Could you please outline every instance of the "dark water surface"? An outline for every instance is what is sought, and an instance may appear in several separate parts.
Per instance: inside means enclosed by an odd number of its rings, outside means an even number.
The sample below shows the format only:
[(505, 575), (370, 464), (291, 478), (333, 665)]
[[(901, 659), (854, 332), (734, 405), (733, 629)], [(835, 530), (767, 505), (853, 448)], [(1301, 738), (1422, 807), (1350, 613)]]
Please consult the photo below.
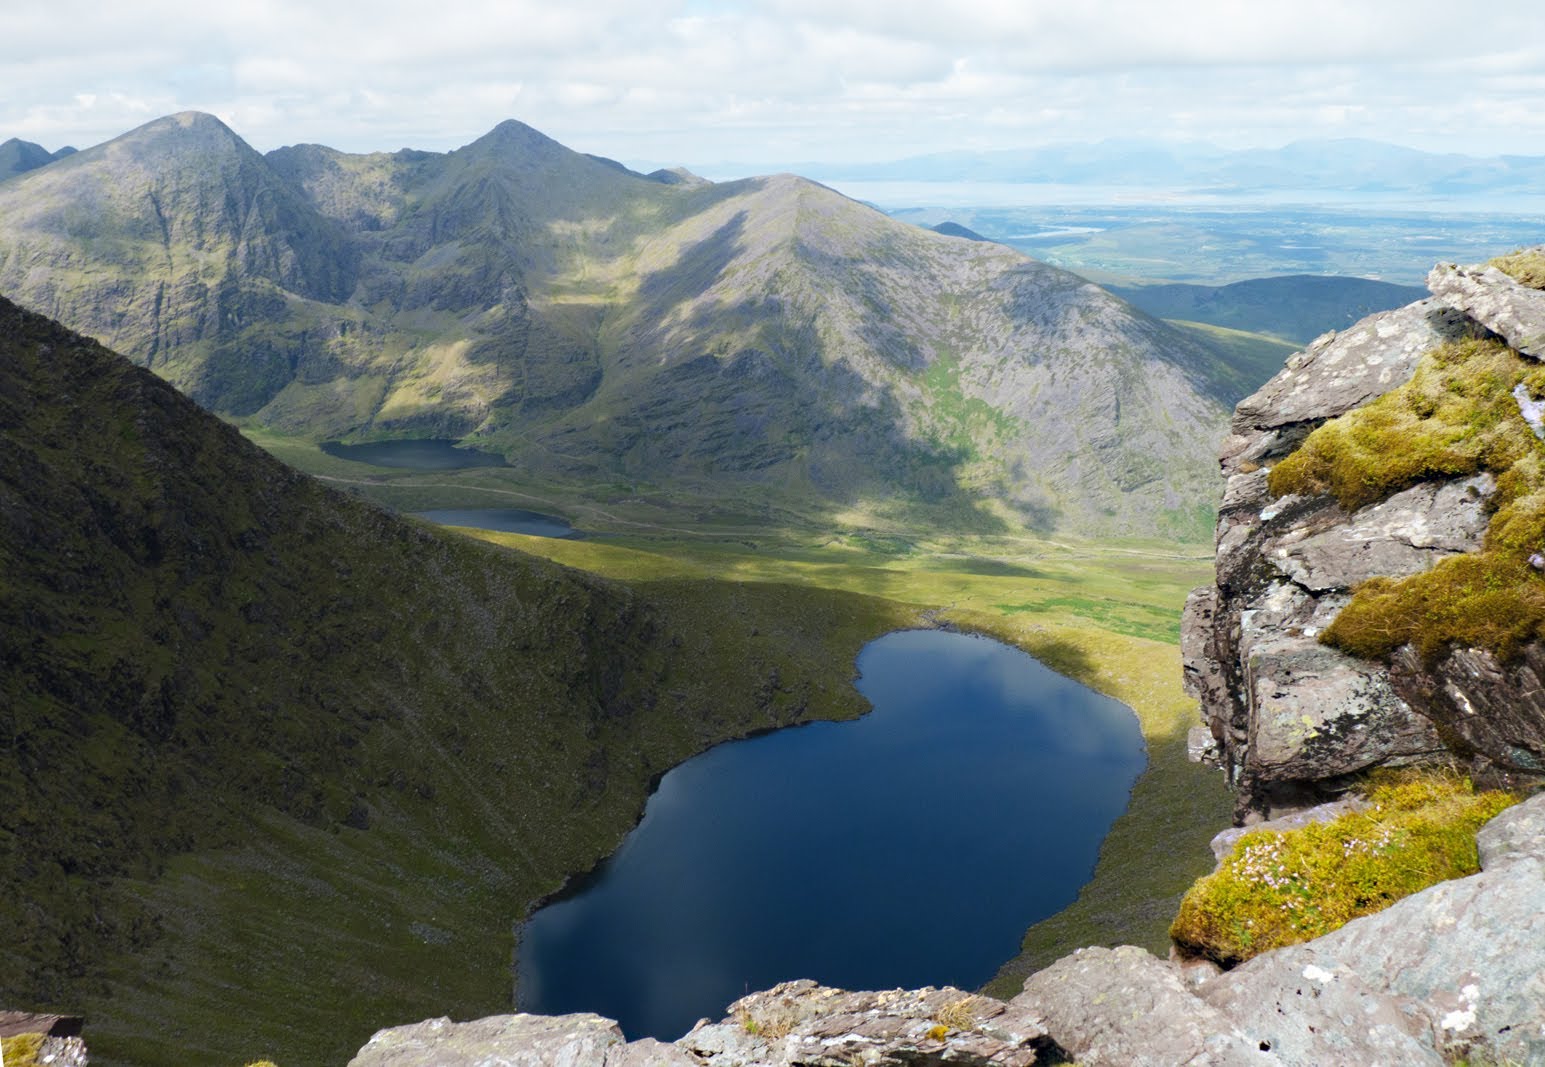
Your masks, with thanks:
[(555, 538), (582, 539), (585, 535), (560, 518), (518, 509), (501, 508), (497, 509), (437, 509), (413, 513), (418, 516), (440, 524)]
[(334, 457), (385, 467), (425, 470), (447, 470), (479, 467), (508, 466), (502, 456), (459, 446), (455, 440), (441, 439), (417, 439), (373, 442), (358, 444), (344, 444), (336, 441), (323, 443), (320, 447), (323, 452)]
[(1124, 807), (1146, 757), (1137, 722), (1128, 708), (1054, 673), (1020, 651), (987, 639), (936, 631), (906, 631), (879, 638), (860, 653), (858, 686), (876, 709), (856, 722), (810, 724), (719, 746), (665, 774), (640, 824), (581, 890), (538, 911), (522, 929), (518, 966), (520, 1009), (548, 1013), (591, 1011), (617, 1019), (628, 1037), (678, 1038), (700, 1017), (721, 1018), (731, 1000), (781, 981), (803, 977), (854, 990), (951, 984), (975, 989), (1016, 953), (1025, 928), (1071, 903), (1092, 872), (1102, 838)]

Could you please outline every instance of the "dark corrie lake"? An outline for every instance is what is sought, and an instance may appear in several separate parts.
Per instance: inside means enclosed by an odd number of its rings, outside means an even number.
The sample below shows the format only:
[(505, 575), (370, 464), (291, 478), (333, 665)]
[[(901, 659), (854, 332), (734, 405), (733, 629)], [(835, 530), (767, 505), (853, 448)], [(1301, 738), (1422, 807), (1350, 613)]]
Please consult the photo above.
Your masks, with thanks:
[(481, 467), (508, 466), (503, 456), (458, 446), (458, 441), (443, 439), (414, 439), (348, 444), (335, 441), (321, 443), (320, 449), (329, 456), (384, 467), (424, 470), (448, 470)]
[(437, 509), (412, 513), (418, 516), (443, 525), (459, 526), (553, 538), (582, 539), (586, 535), (560, 518), (519, 509), (499, 508), (480, 508), (476, 509)]
[(700, 1017), (720, 1018), (733, 999), (788, 979), (809, 978), (851, 990), (950, 984), (976, 989), (1016, 952), (1025, 928), (1067, 906), (1092, 873), (1099, 846), (1145, 763), (1144, 743), (1131, 710), (1055, 673), (1020, 651), (987, 639), (937, 631), (905, 631), (872, 641), (858, 658), (859, 687), (875, 709), (857, 722), (810, 724), (716, 747), (665, 774), (638, 828), (576, 893), (540, 909), (522, 929), (517, 968), (520, 1010), (547, 1013), (592, 1011), (618, 1020), (628, 1037), (678, 1038)]

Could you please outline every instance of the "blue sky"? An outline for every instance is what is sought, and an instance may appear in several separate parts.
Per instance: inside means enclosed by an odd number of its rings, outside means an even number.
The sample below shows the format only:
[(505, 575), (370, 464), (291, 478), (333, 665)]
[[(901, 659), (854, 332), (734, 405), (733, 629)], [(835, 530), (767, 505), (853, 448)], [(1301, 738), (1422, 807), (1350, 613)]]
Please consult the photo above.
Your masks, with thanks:
[(899, 0), (572, 0), (564, 7), (547, 0), (374, 0), (369, 6), (313, 0), (128, 0), (21, 0), (7, 5), (0, 42), (0, 135), (84, 148), (163, 114), (191, 108), (217, 113), (259, 149), (314, 140), (348, 150), (456, 147), (513, 116), (574, 147), (627, 160), (708, 165), (728, 159), (775, 166), (806, 161), (880, 160), (953, 149), (1024, 148), (1046, 143), (1138, 137), (1270, 148), (1308, 137), (1367, 137), (1432, 150), (1545, 155), (1545, 4), (1497, 0), (1474, 12), (1438, 0), (1191, 0), (1181, 3), (1134, 0), (956, 0), (950, 4)]

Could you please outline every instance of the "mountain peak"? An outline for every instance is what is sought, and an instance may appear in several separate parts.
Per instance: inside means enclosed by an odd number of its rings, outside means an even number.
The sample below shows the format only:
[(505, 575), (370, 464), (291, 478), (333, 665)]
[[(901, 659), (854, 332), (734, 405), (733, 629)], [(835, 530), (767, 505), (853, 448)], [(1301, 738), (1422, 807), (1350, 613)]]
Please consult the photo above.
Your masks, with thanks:
[(56, 156), (48, 151), (40, 145), (13, 137), (0, 144), (0, 182), (14, 175), (39, 168), (54, 160)]
[(161, 117), (126, 133), (106, 144), (146, 146), (165, 144), (187, 144), (205, 150), (220, 147), (254, 152), (241, 137), (216, 116), (203, 112), (189, 110)]
[(579, 155), (527, 124), (513, 119), (505, 119), (486, 134), (464, 147), (461, 152), (490, 153), (518, 153), (522, 155), (535, 154), (548, 155), (558, 153), (566, 155)]

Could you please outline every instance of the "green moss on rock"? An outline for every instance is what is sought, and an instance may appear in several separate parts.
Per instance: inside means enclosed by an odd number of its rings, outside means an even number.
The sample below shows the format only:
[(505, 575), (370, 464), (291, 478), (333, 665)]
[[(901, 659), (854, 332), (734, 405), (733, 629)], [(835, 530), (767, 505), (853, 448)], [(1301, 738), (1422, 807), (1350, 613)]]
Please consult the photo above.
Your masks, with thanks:
[(1512, 277), (1521, 284), (1538, 289), (1545, 289), (1545, 250), (1537, 248), (1519, 250), (1490, 260), (1487, 265), (1498, 268)]
[(1360, 657), (1379, 658), (1410, 642), (1430, 662), (1454, 645), (1487, 649), (1505, 661), (1515, 656), (1525, 643), (1545, 637), (1545, 578), (1528, 561), (1545, 547), (1545, 447), (1521, 416), (1513, 391), (1521, 385), (1532, 396), (1545, 395), (1545, 369), (1495, 341), (1468, 340), (1445, 345), (1426, 355), (1407, 384), (1354, 411), (1324, 424), (1268, 475), (1273, 494), (1333, 495), (1348, 511), (1364, 507), (1426, 478), (1458, 478), (1486, 470), (1497, 476), (1497, 488), (1487, 506), (1493, 512), (1481, 552), (1446, 558), (1428, 571), (1401, 579), (1378, 577), (1359, 585), (1349, 603), (1322, 636), (1323, 642)]
[(1508, 793), (1475, 793), (1469, 780), (1445, 774), (1404, 772), (1373, 777), (1366, 809), (1345, 814), (1332, 821), (1283, 832), (1266, 830), (1245, 834), (1216, 872), (1198, 881), (1185, 896), (1170, 934), (1186, 951), (1231, 966), (1274, 948), (1310, 940), (1440, 881), (1466, 876), (1479, 870), (1475, 832), (1517, 799)]
[(1503, 473), (1526, 456), (1539, 454), (1539, 443), (1521, 417), (1510, 391), (1522, 381), (1534, 396), (1545, 392), (1545, 369), (1522, 358), (1498, 341), (1465, 340), (1444, 345), (1425, 356), (1407, 384), (1316, 429), (1298, 450), (1271, 470), (1268, 484), (1273, 494), (1333, 495), (1348, 511), (1369, 505), (1425, 478), (1462, 477), (1484, 469)]

